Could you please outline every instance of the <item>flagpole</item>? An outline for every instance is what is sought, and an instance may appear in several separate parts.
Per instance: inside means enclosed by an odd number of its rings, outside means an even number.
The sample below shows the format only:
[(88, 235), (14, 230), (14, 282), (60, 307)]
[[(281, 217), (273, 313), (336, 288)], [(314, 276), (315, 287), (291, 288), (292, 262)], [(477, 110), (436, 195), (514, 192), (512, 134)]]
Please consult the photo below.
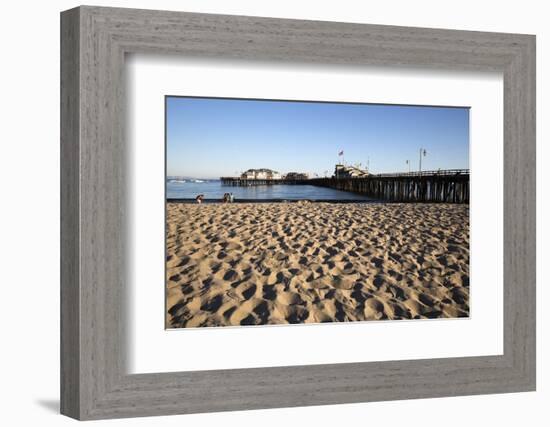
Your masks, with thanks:
[[(339, 150), (338, 153), (338, 160), (339, 164), (345, 165), (344, 150)], [(341, 160), (340, 158), (341, 156)]]

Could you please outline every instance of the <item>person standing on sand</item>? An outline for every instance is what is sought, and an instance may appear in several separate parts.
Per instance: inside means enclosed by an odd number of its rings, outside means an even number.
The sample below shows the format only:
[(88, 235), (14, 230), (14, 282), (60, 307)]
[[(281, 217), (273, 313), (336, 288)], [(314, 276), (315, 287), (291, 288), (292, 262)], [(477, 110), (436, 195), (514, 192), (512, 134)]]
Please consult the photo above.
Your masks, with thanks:
[(196, 200), (197, 203), (201, 204), (203, 200), (204, 196), (203, 194), (198, 194), (200, 195), (197, 195), (195, 200)]
[(230, 203), (233, 203), (234, 201), (234, 197), (233, 193), (230, 193), (229, 198)]

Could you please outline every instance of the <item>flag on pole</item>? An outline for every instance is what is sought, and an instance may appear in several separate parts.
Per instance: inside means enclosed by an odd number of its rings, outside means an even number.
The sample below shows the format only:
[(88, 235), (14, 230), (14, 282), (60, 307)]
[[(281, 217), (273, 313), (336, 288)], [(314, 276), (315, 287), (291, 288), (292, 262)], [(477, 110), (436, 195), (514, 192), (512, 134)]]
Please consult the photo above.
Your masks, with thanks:
[(341, 156), (345, 155), (344, 154), (344, 151), (342, 150), (343, 151), (339, 151), (338, 155)]

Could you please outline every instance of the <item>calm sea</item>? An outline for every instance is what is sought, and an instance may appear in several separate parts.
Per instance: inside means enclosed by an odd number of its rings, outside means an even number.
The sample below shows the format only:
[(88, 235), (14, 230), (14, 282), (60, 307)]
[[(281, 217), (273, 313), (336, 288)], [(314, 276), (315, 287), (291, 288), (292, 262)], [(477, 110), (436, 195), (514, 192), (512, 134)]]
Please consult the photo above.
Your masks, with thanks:
[(204, 194), (204, 199), (222, 199), (225, 193), (233, 193), (235, 200), (300, 200), (304, 199), (309, 200), (336, 200), (373, 201), (369, 197), (348, 192), (308, 185), (285, 185), (279, 184), (275, 185), (255, 186), (243, 187), (245, 186), (223, 186), (219, 180), (195, 182), (199, 180), (189, 180), (167, 179), (167, 199), (193, 199), (200, 194)]

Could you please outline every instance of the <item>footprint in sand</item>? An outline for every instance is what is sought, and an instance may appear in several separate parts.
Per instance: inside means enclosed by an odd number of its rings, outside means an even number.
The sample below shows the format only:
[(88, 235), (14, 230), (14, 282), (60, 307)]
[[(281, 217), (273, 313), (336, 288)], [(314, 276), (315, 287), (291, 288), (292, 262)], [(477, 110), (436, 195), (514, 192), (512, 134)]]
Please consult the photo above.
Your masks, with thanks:
[(278, 295), (274, 285), (263, 285), (262, 290), (263, 298), (267, 300), (271, 300), (272, 301), (276, 299)]
[(238, 279), (238, 273), (234, 270), (231, 269), (226, 272), (223, 277), (223, 280), (228, 281), (234, 281)]
[(242, 295), (246, 301), (247, 300), (248, 300), (254, 296), (256, 292), (257, 288), (257, 286), (253, 284), (251, 286), (246, 289), (242, 291)]

